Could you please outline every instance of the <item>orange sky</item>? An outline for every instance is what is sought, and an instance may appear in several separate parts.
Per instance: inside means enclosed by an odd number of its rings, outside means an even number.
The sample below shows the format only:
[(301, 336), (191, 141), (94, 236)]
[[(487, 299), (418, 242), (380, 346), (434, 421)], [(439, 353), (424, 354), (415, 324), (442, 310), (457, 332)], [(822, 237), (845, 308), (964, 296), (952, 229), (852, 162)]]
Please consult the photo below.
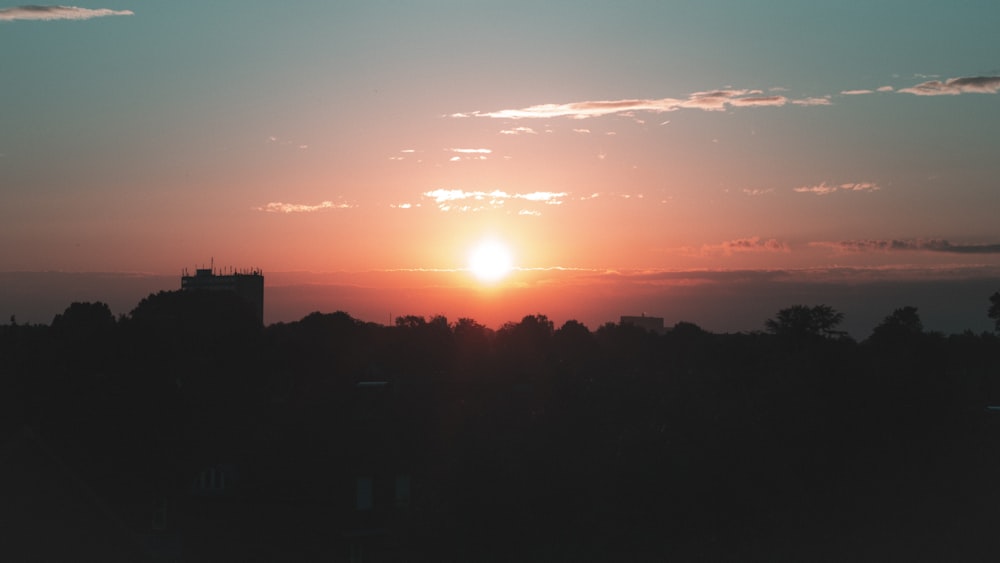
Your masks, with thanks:
[[(506, 241), (519, 269), (676, 272), (794, 271), (812, 279), (832, 269), (909, 272), (913, 283), (948, 268), (980, 280), (984, 268), (1000, 267), (998, 160), (1000, 145), (998, 4), (986, 2), (939, 6), (851, 1), (812, 6), (783, 1), (764, 7), (733, 1), (678, 6), (645, 2), (569, 4), (441, 2), (275, 5), (180, 0), (168, 3), (89, 2), (82, 7), (0, 8), (0, 51), (7, 53), (0, 103), (0, 272), (138, 273), (165, 277), (202, 264), (324, 275), (354, 275), (389, 304), (397, 293), (413, 292), (408, 304), (416, 311), (456, 310), (467, 316), (579, 309), (590, 319), (641, 306), (670, 317), (671, 297), (642, 302), (643, 288), (564, 276), (541, 285), (506, 279), (491, 300), (483, 300), (465, 268), (470, 249), (485, 236)], [(391, 272), (410, 269), (451, 271), (405, 282)], [(353, 302), (324, 298), (315, 307), (350, 309)]]

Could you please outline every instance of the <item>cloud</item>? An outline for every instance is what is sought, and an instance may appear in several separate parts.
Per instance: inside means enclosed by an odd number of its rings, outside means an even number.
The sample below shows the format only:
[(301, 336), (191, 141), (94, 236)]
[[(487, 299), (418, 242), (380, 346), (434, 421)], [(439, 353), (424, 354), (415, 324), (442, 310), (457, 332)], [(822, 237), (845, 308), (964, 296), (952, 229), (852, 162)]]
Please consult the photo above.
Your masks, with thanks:
[[(487, 191), (467, 191), (459, 189), (438, 189), (422, 193), (423, 197), (432, 199), (441, 211), (478, 211), (486, 209), (502, 208), (507, 201), (518, 200), (549, 205), (562, 205), (568, 193), (564, 192), (552, 192), (542, 191), (523, 193), (511, 193), (500, 190)], [(522, 212), (518, 214), (527, 214), (538, 215), (540, 212)]]
[(767, 239), (763, 239), (757, 236), (753, 237), (730, 240), (717, 245), (703, 245), (699, 254), (706, 255), (715, 255), (722, 254), (729, 256), (736, 253), (759, 252), (790, 252), (789, 246), (773, 238)]
[(792, 100), (790, 102), (794, 105), (809, 107), (816, 106), (828, 106), (833, 104), (828, 97), (810, 97), (808, 98)]
[[(485, 117), (501, 119), (541, 119), (567, 117), (575, 119), (583, 119), (613, 115), (633, 118), (641, 124), (645, 121), (634, 118), (637, 112), (665, 113), (686, 109), (698, 109), (704, 111), (725, 111), (729, 108), (746, 107), (779, 107), (791, 104), (805, 107), (833, 105), (829, 95), (794, 99), (783, 95), (764, 95), (764, 90), (731, 88), (694, 92), (683, 98), (597, 100), (555, 104), (540, 104), (519, 108), (451, 114), (451, 117)], [(1000, 76), (955, 77), (944, 81), (932, 80), (897, 91), (918, 95), (955, 95), (965, 93), (987, 93), (994, 94), (1000, 91)], [(882, 86), (875, 89), (859, 89), (841, 90), (840, 95), (851, 96), (894, 91), (893, 86)], [(504, 134), (534, 133), (532, 129), (519, 127), (500, 131)], [(770, 88), (769, 92), (786, 92), (786, 88)]]
[(825, 181), (817, 185), (796, 187), (794, 191), (800, 193), (811, 193), (817, 195), (828, 195), (838, 191), (861, 192), (868, 192), (877, 191), (882, 188), (873, 182), (868, 182), (846, 183), (838, 185), (828, 185)]
[(871, 182), (864, 182), (860, 183), (846, 184), (841, 184), (840, 189), (844, 191), (867, 192), (877, 191), (881, 189), (879, 186)]
[(827, 246), (841, 252), (874, 252), (917, 251), (959, 254), (1000, 254), (1000, 244), (955, 245), (946, 240), (940, 239), (918, 240), (902, 240), (898, 239), (880, 240), (854, 240), (829, 243), (813, 243), (817, 246)]
[(672, 111), (678, 108), (681, 100), (667, 98), (659, 100), (629, 100), (607, 101), (588, 101), (563, 104), (541, 104), (519, 109), (508, 109), (491, 112), (475, 112), (467, 114), (453, 114), (457, 117), (484, 117), (508, 119), (570, 117), (580, 119), (627, 112), (632, 111), (650, 111), (657, 112)]
[(294, 141), (272, 135), (267, 138), (267, 143), (270, 145), (285, 147), (293, 147), (301, 150), (305, 150), (309, 149), (309, 144)]
[(828, 186), (824, 183), (813, 186), (803, 186), (794, 188), (794, 191), (800, 193), (812, 193), (818, 195), (827, 195), (836, 191), (837, 191), (837, 187), (833, 186)]
[(755, 188), (746, 188), (741, 191), (745, 194), (749, 196), (759, 196), (766, 195), (774, 193), (774, 189), (772, 188), (763, 189)]
[(921, 83), (909, 88), (898, 89), (898, 92), (923, 96), (956, 95), (967, 93), (996, 94), (1000, 89), (1000, 76), (977, 76), (975, 77), (968, 77), (950, 78), (944, 81), (934, 80)]
[(484, 148), (449, 148), (444, 151), (449, 152), (456, 153), (456, 156), (452, 156), (449, 160), (451, 162), (457, 162), (463, 160), (487, 160), (488, 155), (492, 154), (492, 150)]
[(535, 130), (529, 127), (514, 127), (516, 128), (505, 129), (500, 131), (500, 134), (509, 135), (518, 135), (527, 134), (536, 135), (537, 133)]
[(337, 203), (327, 200), (315, 205), (287, 203), (281, 202), (270, 202), (262, 206), (254, 208), (254, 210), (272, 213), (306, 213), (334, 209), (347, 209), (355, 206), (347, 203)]
[[(582, 119), (612, 115), (617, 115), (635, 118), (636, 112), (664, 113), (685, 109), (697, 109), (705, 111), (724, 111), (730, 107), (776, 107), (791, 104), (806, 106), (829, 105), (829, 98), (808, 98), (795, 100), (779, 95), (763, 95), (763, 90), (749, 89), (723, 88), (717, 90), (694, 92), (683, 98), (635, 99), (583, 101), (559, 104), (540, 104), (522, 108), (508, 109), (487, 112), (453, 113), (450, 117), (484, 117), (504, 119), (531, 119), (567, 117), (577, 119)], [(518, 128), (501, 131), (507, 134), (516, 134)]]
[(68, 20), (85, 20), (99, 17), (112, 16), (135, 15), (131, 10), (91, 9), (69, 6), (49, 6), (27, 5), (0, 9), (0, 21), (32, 20), (37, 21)]
[(693, 108), (709, 111), (725, 111), (726, 105), (741, 96), (752, 95), (758, 95), (762, 93), (758, 90), (732, 89), (721, 89), (719, 90), (691, 93), (687, 100), (680, 103), (678, 107)]
[(788, 98), (781, 96), (758, 96), (754, 97), (749, 97), (732, 99), (729, 103), (738, 107), (779, 107), (784, 105), (788, 102)]

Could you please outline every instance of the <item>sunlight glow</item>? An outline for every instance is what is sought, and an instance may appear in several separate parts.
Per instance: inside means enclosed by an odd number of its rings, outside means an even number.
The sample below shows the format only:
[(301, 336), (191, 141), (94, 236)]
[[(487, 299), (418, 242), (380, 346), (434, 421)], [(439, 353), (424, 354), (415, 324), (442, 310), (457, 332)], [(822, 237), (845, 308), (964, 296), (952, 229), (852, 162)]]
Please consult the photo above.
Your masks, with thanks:
[(505, 277), (512, 270), (512, 259), (510, 251), (506, 245), (496, 240), (488, 240), (480, 243), (473, 249), (469, 257), (468, 270), (482, 282), (491, 283), (496, 282)]

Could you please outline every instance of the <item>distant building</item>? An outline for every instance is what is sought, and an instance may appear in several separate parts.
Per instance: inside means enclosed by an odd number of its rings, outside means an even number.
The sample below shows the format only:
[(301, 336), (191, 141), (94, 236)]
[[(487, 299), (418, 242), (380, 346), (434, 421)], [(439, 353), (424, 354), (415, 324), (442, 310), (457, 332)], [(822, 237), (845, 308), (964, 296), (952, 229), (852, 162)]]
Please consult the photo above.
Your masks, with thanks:
[(182, 290), (230, 291), (240, 296), (253, 306), (258, 319), (263, 323), (263, 304), (264, 282), (262, 271), (258, 269), (244, 270), (233, 270), (226, 274), (215, 274), (213, 267), (207, 269), (201, 268), (196, 270), (195, 275), (189, 275), (186, 268), (182, 274), (181, 285)]
[(664, 318), (660, 317), (649, 317), (644, 315), (638, 316), (620, 316), (620, 324), (623, 325), (629, 324), (659, 334), (665, 334), (664, 322)]

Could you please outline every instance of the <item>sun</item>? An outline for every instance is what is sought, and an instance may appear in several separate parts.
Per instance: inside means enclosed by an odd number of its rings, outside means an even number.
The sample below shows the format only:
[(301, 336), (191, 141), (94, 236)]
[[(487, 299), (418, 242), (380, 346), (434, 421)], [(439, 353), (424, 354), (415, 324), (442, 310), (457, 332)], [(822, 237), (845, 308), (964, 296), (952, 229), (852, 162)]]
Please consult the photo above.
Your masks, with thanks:
[(512, 259), (510, 251), (506, 245), (496, 240), (486, 240), (478, 244), (469, 255), (468, 270), (482, 282), (491, 283), (499, 281), (507, 275), (512, 269)]

